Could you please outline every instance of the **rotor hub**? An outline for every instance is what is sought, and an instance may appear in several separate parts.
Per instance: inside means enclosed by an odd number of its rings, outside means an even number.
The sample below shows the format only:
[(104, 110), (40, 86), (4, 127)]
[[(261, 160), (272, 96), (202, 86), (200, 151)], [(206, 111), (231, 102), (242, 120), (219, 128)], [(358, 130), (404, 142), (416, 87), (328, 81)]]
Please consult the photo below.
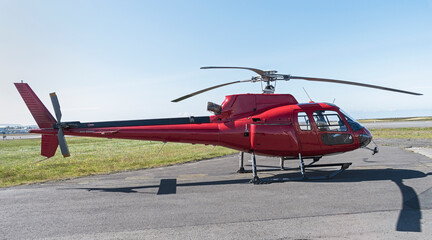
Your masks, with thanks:
[(275, 90), (275, 87), (273, 85), (267, 84), (267, 86), (263, 89), (263, 93), (268, 94), (273, 94)]

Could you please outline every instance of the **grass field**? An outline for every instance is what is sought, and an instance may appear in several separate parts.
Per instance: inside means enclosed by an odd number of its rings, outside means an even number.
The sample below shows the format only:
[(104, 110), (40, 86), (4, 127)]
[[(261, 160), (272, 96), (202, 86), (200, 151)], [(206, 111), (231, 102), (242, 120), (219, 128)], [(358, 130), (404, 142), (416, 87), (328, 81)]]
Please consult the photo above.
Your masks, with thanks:
[[(73, 137), (67, 139), (72, 156), (64, 159), (58, 150), (55, 157), (42, 161), (44, 159), (40, 154), (40, 139), (13, 140), (9, 141), (0, 141), (0, 187), (39, 182), (72, 178), (76, 177), (156, 167), (210, 158), (236, 153), (237, 151), (221, 147), (217, 147), (212, 151), (213, 146), (172, 143), (167, 143), (159, 153), (159, 149), (164, 145), (160, 142), (155, 142), (127, 140)], [(399, 128), (395, 129), (370, 129), (375, 139), (386, 138), (411, 138), (432, 139), (432, 128)]]
[(409, 139), (413, 138), (426, 139), (432, 139), (432, 127), (428, 127), (430, 128), (391, 128), (385, 129), (387, 128), (379, 129), (369, 129), (371, 132), (374, 138), (404, 138)]
[(221, 147), (217, 147), (212, 150), (213, 146), (198, 145), (174, 143), (168, 143), (159, 151), (163, 145), (161, 142), (156, 142), (112, 139), (88, 138), (75, 137), (67, 139), (71, 155), (69, 158), (63, 158), (59, 150), (55, 157), (42, 161), (44, 157), (40, 156), (40, 139), (13, 140), (9, 141), (0, 141), (0, 187), (39, 182), (72, 178), (82, 176), (148, 168), (168, 165), (216, 157), (236, 153), (236, 151)]

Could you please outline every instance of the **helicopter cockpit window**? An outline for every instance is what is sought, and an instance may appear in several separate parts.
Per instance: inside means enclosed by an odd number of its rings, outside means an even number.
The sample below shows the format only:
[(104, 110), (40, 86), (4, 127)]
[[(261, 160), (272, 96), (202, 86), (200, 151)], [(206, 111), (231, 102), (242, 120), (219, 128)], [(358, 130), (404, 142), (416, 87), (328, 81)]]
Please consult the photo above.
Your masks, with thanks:
[(313, 113), (313, 117), (316, 123), (317, 127), (320, 131), (347, 131), (347, 128), (344, 122), (336, 111), (316, 111)]
[(307, 131), (311, 130), (311, 124), (309, 119), (306, 113), (304, 112), (299, 112), (298, 115), (298, 123), (301, 130)]
[(364, 128), (364, 126), (363, 126), (353, 118), (341, 109), (339, 109), (345, 118), (352, 129), (353, 131), (357, 131)]

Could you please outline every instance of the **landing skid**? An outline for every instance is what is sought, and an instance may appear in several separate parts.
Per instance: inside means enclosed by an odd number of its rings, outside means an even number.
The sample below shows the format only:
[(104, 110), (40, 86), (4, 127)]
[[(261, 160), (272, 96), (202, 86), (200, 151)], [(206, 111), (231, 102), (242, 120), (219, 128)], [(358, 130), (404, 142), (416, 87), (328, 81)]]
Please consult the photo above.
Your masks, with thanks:
[[(284, 166), (284, 162), (287, 160), (294, 160), (298, 158), (290, 157), (281, 157), (280, 160), (280, 169), (283, 170), (292, 170), (292, 168), (285, 168)], [(314, 164), (319, 161), (322, 157), (323, 156), (314, 156), (316, 157), (311, 157), (303, 158), (303, 160), (306, 159), (312, 159), (312, 162), (305, 166), (310, 166)]]
[[(245, 170), (243, 164), (243, 160), (244, 154), (242, 151), (239, 156), (240, 163), (238, 173), (253, 173), (253, 177), (250, 182), (254, 184), (266, 184), (274, 182), (298, 181), (307, 180), (327, 180), (332, 178), (338, 175), (348, 168), (353, 163), (342, 163), (320, 164), (314, 164), (319, 161), (321, 157), (314, 157), (312, 162), (306, 165), (305, 164), (300, 153), (298, 158), (300, 163), (299, 167), (295, 168), (286, 168), (282, 165), (284, 160), (290, 160), (294, 158), (286, 159), (281, 158), (281, 168), (265, 169), (261, 170), (257, 170), (256, 157), (254, 152), (251, 153), (252, 166), (252, 170)], [(302, 176), (294, 178), (268, 178), (260, 179), (258, 176), (258, 171), (262, 172), (275, 171), (282, 171), (285, 170), (300, 170)], [(306, 176), (306, 169), (313, 168), (334, 167), (338, 166), (341, 168), (328, 174), (323, 176)]]
[(340, 169), (333, 172), (327, 175), (323, 176), (307, 176), (306, 173), (302, 174), (302, 177), (292, 178), (269, 178), (261, 179), (261, 181), (267, 182), (281, 182), (292, 181), (313, 180), (328, 180), (338, 175), (348, 168), (353, 163), (336, 163), (334, 164), (322, 164), (310, 166), (304, 166), (304, 170), (310, 168), (330, 167), (335, 166), (340, 166)]

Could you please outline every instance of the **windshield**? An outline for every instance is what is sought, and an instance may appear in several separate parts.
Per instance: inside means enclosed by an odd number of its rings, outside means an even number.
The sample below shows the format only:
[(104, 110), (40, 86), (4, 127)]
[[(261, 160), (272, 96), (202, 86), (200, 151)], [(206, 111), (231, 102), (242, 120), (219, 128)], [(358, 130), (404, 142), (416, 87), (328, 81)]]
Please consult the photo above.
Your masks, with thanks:
[(345, 112), (341, 109), (339, 109), (340, 111), (343, 115), (352, 129), (353, 131), (357, 131), (363, 128), (365, 127), (363, 126), (353, 118), (350, 116)]
[(345, 124), (339, 115), (336, 111), (324, 110), (319, 110), (321, 111), (317, 111), (313, 112), (313, 117), (317, 126), (320, 131), (347, 131), (347, 128)]

